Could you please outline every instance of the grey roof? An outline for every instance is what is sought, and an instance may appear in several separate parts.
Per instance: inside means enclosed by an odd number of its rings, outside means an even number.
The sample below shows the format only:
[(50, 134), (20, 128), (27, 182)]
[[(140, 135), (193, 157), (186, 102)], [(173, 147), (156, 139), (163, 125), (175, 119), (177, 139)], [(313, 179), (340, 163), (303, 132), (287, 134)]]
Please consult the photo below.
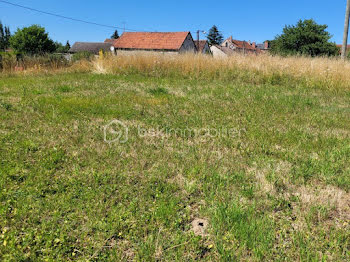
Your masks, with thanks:
[(227, 55), (231, 55), (235, 53), (235, 51), (228, 47), (221, 46), (219, 45), (215, 45), (215, 47), (216, 47), (221, 50), (221, 51)]
[(70, 49), (69, 51), (70, 53), (74, 53), (86, 51), (94, 54), (98, 54), (100, 50), (106, 51), (110, 51), (110, 49), (113, 45), (112, 43), (96, 42), (76, 42)]

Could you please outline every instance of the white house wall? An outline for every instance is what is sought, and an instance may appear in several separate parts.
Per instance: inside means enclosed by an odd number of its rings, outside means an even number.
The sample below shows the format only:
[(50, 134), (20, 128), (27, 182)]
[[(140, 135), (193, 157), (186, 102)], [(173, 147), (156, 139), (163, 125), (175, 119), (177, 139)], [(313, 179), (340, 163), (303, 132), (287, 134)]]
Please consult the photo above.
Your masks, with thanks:
[(212, 53), (214, 58), (224, 58), (228, 56), (221, 50), (217, 47), (215, 46), (211, 46), (210, 49)]

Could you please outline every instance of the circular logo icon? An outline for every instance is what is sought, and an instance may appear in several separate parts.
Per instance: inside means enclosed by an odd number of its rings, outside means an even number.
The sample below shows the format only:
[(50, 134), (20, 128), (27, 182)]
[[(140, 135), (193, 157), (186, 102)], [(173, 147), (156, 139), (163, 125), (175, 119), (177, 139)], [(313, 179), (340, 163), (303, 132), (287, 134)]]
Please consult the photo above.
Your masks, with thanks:
[(104, 141), (107, 143), (113, 143), (117, 142), (122, 143), (126, 143), (128, 140), (128, 128), (122, 121), (118, 120), (112, 120), (111, 122), (107, 124), (104, 128)]

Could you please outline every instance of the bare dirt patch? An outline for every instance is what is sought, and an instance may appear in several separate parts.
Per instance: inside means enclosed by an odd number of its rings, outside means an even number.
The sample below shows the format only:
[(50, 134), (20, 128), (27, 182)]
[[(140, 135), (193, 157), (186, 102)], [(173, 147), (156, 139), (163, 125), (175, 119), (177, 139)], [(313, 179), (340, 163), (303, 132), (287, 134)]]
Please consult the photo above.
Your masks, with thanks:
[(192, 231), (193, 231), (195, 235), (203, 236), (207, 236), (208, 221), (209, 220), (203, 219), (196, 218), (198, 219), (194, 219), (191, 224), (192, 224)]

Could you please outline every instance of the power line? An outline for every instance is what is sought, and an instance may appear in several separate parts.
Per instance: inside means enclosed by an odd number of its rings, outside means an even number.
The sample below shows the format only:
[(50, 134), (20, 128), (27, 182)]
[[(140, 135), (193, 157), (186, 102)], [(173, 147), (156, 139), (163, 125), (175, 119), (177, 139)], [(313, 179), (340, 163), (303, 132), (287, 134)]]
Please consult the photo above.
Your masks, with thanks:
[(129, 31), (138, 31), (140, 30), (129, 29), (122, 27), (113, 26), (109, 25), (102, 24), (88, 21), (74, 18), (61, 15), (49, 12), (44, 11), (29, 7), (21, 5), (6, 1), (0, 0), (0, 2), (17, 7), (41, 13), (48, 15), (54, 16), (60, 18), (83, 23), (97, 26), (104, 27)]

